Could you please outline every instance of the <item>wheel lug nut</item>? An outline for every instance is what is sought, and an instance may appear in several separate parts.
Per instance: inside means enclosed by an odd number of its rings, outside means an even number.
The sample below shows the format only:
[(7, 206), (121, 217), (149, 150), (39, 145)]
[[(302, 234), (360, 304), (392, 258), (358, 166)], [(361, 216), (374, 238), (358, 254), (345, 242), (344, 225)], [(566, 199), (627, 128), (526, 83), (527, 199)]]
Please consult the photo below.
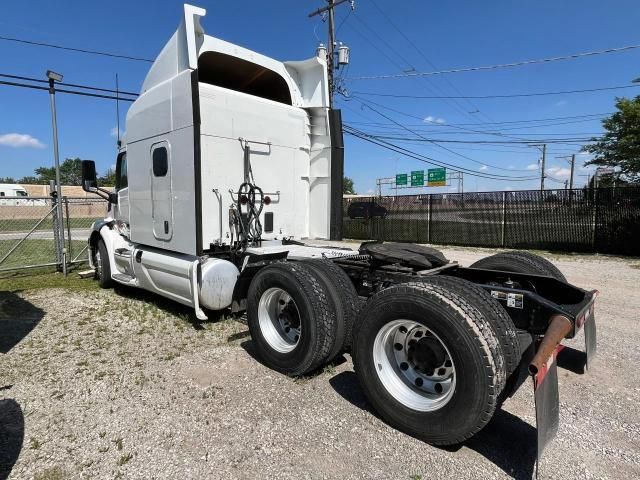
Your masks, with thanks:
[(395, 343), (394, 346), (395, 349), (399, 351), (403, 349), (403, 345), (399, 343)]
[(416, 378), (415, 381), (415, 385), (419, 387), (422, 387), (423, 383), (423, 379), (421, 378)]
[(409, 366), (408, 363), (404, 362), (403, 361), (400, 365), (401, 370), (405, 371), (407, 370)]

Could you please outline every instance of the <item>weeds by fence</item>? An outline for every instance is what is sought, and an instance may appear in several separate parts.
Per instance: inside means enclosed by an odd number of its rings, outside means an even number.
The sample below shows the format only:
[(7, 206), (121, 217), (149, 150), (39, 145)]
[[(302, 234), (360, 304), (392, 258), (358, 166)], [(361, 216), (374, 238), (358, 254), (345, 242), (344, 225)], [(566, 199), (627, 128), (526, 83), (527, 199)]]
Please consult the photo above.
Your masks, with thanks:
[(343, 236), (347, 238), (472, 246), (538, 249), (561, 251), (612, 253), (640, 256), (640, 187), (615, 188), (533, 191), (434, 194), (344, 199), (343, 207)]

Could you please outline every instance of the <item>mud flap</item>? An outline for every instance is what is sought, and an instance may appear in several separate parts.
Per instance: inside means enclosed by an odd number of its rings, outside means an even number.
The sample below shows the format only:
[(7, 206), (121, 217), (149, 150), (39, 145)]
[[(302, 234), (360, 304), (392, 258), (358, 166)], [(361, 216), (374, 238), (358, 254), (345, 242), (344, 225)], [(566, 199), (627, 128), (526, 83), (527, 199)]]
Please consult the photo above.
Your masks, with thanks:
[(564, 347), (559, 344), (546, 363), (545, 367), (532, 377), (534, 389), (537, 435), (537, 445), (536, 478), (538, 474), (539, 464), (544, 450), (549, 443), (557, 434), (559, 423), (559, 395), (558, 384), (557, 363), (556, 359), (558, 352)]
[(590, 369), (593, 360), (596, 354), (597, 349), (596, 336), (596, 328), (595, 315), (592, 313), (585, 321), (583, 328), (584, 328), (585, 343), (586, 361), (587, 369)]

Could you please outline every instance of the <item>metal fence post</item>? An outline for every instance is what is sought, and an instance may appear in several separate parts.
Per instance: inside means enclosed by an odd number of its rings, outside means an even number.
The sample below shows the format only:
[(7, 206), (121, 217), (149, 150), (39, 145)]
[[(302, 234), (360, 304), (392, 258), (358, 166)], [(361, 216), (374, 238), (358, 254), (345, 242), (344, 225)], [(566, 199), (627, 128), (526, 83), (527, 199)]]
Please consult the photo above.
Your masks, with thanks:
[(72, 250), (72, 244), (70, 222), (69, 205), (69, 201), (67, 197), (63, 197), (63, 201), (65, 205), (65, 209), (67, 236), (67, 248), (65, 251), (64, 259), (65, 261), (65, 277), (67, 274), (67, 268), (69, 264), (70, 266), (70, 261), (73, 257)]
[(502, 195), (502, 219), (501, 240), (501, 247), (505, 248), (505, 243), (506, 221), (506, 196), (507, 192), (503, 190)]
[(593, 216), (592, 225), (593, 229), (592, 234), (592, 248), (595, 253), (597, 250), (597, 231), (598, 213), (599, 193), (599, 189), (594, 187), (593, 202)]
[(57, 270), (60, 271), (62, 267), (63, 259), (62, 251), (64, 246), (60, 243), (60, 231), (63, 227), (62, 224), (62, 220), (60, 217), (61, 208), (59, 208), (59, 203), (58, 192), (55, 191), (53, 185), (50, 185), (53, 211), (52, 216), (53, 237), (56, 255)]
[(427, 215), (427, 243), (431, 243), (431, 228), (432, 198), (432, 194), (428, 194), (428, 201), (427, 206), (428, 204)]

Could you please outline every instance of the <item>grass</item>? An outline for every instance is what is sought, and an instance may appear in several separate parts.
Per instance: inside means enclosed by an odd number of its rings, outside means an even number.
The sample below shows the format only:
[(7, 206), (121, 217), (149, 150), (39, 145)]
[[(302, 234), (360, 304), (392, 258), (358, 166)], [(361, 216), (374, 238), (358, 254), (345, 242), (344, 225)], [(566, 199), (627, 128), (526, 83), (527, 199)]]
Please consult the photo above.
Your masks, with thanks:
[[(56, 262), (56, 258), (55, 245), (53, 240), (43, 239), (27, 239), (18, 246), (0, 266), (0, 270), (11, 267), (21, 267), (35, 265), (39, 265)], [(17, 238), (10, 240), (0, 240), (0, 258), (4, 257), (19, 241)], [(74, 259), (88, 243), (84, 240), (71, 240), (71, 251), (67, 253)]]
[(99, 290), (98, 283), (92, 279), (82, 279), (72, 272), (65, 278), (62, 273), (54, 272), (38, 272), (29, 271), (25, 272), (17, 272), (6, 276), (0, 279), (0, 291), (5, 291), (14, 293), (22, 291), (49, 288), (65, 288), (71, 290)]
[(127, 454), (124, 454), (118, 459), (117, 464), (118, 466), (122, 466), (129, 462), (133, 457), (133, 454), (129, 453), (125, 453)]
[(51, 467), (36, 473), (33, 478), (35, 480), (65, 480), (66, 476), (63, 470), (58, 466), (54, 466), (56, 467)]

